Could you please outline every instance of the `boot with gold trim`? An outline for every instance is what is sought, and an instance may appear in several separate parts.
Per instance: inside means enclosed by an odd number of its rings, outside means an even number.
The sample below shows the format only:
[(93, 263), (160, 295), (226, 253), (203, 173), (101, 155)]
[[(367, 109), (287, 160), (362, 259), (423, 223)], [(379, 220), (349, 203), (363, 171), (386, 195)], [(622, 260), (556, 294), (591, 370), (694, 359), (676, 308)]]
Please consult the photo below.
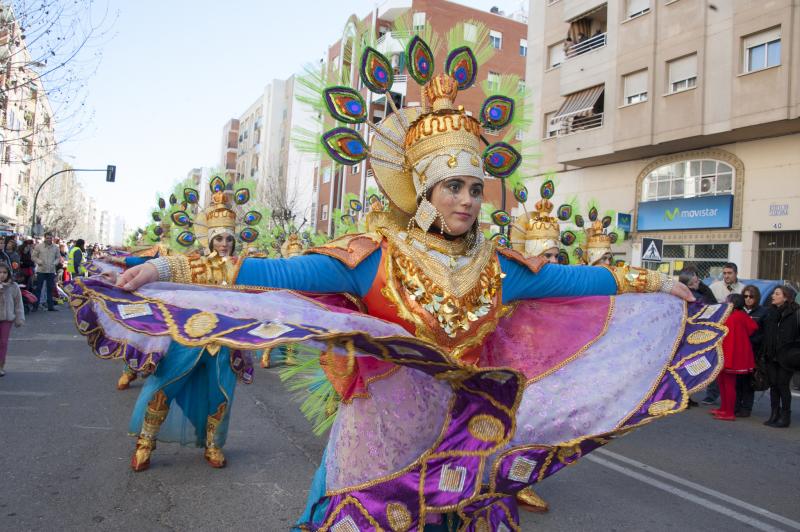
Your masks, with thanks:
[(148, 404), (141, 432), (137, 440), (135, 451), (131, 459), (131, 470), (138, 472), (143, 471), (149, 468), (152, 450), (156, 448), (156, 438), (160, 427), (166, 418), (169, 410), (166, 396), (163, 391), (158, 391)]
[(226, 409), (226, 403), (222, 403), (217, 410), (215, 414), (208, 416), (206, 430), (206, 441), (204, 457), (210, 466), (216, 468), (223, 468), (227, 463), (221, 448), (216, 444), (215, 439), (219, 425), (224, 417)]
[(544, 513), (549, 511), (549, 505), (540, 497), (536, 494), (531, 486), (529, 486), (517, 493), (517, 500), (519, 507), (527, 511), (538, 513)]
[(128, 389), (130, 383), (137, 379), (137, 375), (135, 371), (132, 370), (126, 366), (126, 367), (119, 379), (117, 383), (117, 389), (121, 391)]

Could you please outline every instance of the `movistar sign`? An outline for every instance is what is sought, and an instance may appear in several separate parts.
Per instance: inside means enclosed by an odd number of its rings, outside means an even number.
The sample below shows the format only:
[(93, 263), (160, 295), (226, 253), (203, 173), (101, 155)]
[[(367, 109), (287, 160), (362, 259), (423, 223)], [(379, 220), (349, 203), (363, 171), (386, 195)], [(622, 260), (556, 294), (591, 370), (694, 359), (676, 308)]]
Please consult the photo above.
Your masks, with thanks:
[(643, 202), (639, 203), (637, 213), (637, 231), (668, 230), (730, 228), (732, 224), (733, 195), (717, 195), (692, 198)]

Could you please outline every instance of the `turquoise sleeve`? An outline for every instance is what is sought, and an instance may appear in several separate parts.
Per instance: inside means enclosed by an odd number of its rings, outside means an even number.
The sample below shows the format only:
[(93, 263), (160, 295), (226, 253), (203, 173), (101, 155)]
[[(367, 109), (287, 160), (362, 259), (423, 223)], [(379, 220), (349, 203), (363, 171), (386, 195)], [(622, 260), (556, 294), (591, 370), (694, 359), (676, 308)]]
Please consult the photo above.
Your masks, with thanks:
[(247, 258), (240, 269), (235, 284), (289, 289), (325, 293), (348, 293), (361, 297), (366, 295), (373, 283), (381, 257), (381, 250), (378, 249), (360, 263), (357, 267), (350, 269), (338, 260), (325, 255), (311, 254), (284, 259)]
[(125, 266), (126, 268), (130, 268), (144, 263), (153, 257), (138, 257), (130, 256), (124, 258)]
[(608, 269), (601, 267), (563, 265), (553, 264), (545, 264), (538, 273), (534, 273), (524, 266), (503, 256), (499, 256), (501, 268), (506, 275), (503, 280), (502, 291), (504, 305), (517, 300), (535, 298), (599, 295), (614, 295), (617, 291), (617, 286), (612, 274)]

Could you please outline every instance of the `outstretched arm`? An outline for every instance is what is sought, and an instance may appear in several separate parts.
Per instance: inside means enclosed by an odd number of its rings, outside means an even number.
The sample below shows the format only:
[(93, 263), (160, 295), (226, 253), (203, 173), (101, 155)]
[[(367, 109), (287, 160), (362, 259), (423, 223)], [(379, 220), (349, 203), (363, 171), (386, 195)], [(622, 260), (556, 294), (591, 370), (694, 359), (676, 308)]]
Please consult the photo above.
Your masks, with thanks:
[(156, 259), (125, 271), (117, 280), (116, 285), (126, 290), (134, 290), (147, 283), (161, 280), (188, 283), (254, 286), (268, 288), (281, 288), (328, 293), (349, 293), (360, 296), (366, 295), (375, 277), (382, 252), (377, 249), (352, 269), (332, 257), (323, 255), (311, 254), (288, 259), (246, 258), (239, 268), (232, 261), (209, 261), (203, 258), (189, 259), (183, 256)]
[(673, 282), (665, 276), (657, 272), (632, 268), (614, 268), (583, 266), (568, 266), (553, 264), (546, 264), (536, 273), (519, 263), (500, 255), (501, 268), (506, 275), (503, 281), (503, 302), (508, 303), (516, 300), (533, 298), (601, 295), (612, 295), (625, 292), (649, 292), (662, 291), (673, 294), (688, 301), (694, 301), (693, 296), (683, 284)]

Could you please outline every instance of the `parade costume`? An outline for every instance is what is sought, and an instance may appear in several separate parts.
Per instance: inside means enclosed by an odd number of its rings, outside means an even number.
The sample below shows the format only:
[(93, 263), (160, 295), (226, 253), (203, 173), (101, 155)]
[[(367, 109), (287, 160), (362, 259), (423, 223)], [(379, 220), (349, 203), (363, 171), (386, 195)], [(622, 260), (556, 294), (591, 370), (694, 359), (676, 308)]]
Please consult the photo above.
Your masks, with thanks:
[(583, 233), (579, 246), (574, 250), (581, 263), (594, 266), (599, 265), (613, 265), (613, 252), (610, 246), (617, 242), (621, 235), (619, 229), (611, 229), (614, 213), (610, 210), (600, 219), (596, 205), (590, 205), (588, 209), (588, 224), (582, 216), (576, 214), (573, 220), (575, 224)]
[[(370, 233), (348, 235), (292, 259), (254, 260), (215, 265), (205, 258), (166, 257), (155, 260), (162, 281), (129, 293), (92, 279), (77, 281), (72, 294), (77, 324), (96, 351), (115, 352), (133, 362), (163, 365), (173, 356), (202, 357), (213, 351), (218, 360), (239, 349), (267, 349), (294, 342), (322, 350), (327, 377), (341, 397), (324, 460), (313, 481), (308, 508), (298, 527), (307, 530), (420, 530), (429, 522), (461, 522), (460, 530), (520, 530), (515, 493), (563, 468), (619, 434), (685, 408), (691, 392), (706, 385), (719, 370), (725, 306), (700, 307), (659, 292), (670, 290), (671, 280), (647, 270), (561, 266), (526, 256), (483, 239), (476, 226), (465, 236), (447, 240), (436, 233), (444, 223), (426, 194), (439, 182), (455, 176), (508, 176), (520, 164), (517, 150), (503, 142), (481, 149), (481, 129), (486, 123), (502, 128), (513, 104), (502, 98), (487, 101), (479, 121), (453, 105), (459, 90), (467, 89), (475, 78), (478, 65), (470, 48), (456, 48), (449, 54), (444, 74), (433, 76), (433, 53), (417, 36), (408, 43), (407, 60), (412, 78), (425, 85), (423, 106), (397, 110), (377, 125), (369, 147), (355, 130), (339, 126), (323, 135), (323, 141), (337, 161), (350, 165), (369, 156), (378, 183), (392, 207), (369, 222)], [(334, 86), (325, 95), (337, 121), (365, 123), (366, 108), (357, 91)], [(368, 47), (362, 55), (361, 78), (370, 90), (386, 93), (392, 85), (392, 65), (377, 51)], [(205, 286), (210, 279), (225, 279), (229, 290)], [(290, 289), (252, 293), (254, 287)], [(151, 420), (163, 416), (156, 403)], [(300, 294), (291, 290), (350, 296)]]

